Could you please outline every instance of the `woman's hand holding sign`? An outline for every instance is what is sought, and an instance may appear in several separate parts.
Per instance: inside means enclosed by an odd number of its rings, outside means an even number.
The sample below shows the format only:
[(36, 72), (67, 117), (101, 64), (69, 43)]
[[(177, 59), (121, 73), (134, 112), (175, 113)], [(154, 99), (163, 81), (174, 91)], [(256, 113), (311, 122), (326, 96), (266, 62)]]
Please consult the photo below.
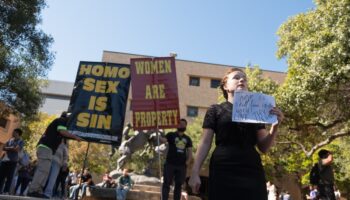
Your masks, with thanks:
[(282, 122), (284, 118), (284, 114), (283, 113), (279, 108), (275, 107), (274, 107), (270, 110), (270, 114), (273, 114), (277, 116), (277, 122), (271, 125), (274, 126), (278, 126)]

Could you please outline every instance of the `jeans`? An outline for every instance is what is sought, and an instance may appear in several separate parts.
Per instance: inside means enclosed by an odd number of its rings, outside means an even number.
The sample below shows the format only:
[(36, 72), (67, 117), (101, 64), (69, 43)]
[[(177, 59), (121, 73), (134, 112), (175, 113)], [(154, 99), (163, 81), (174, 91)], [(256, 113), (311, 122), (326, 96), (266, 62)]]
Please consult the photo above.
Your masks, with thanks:
[(53, 195), (53, 189), (55, 185), (56, 181), (58, 175), (60, 170), (60, 164), (53, 160), (51, 164), (51, 167), (49, 175), (46, 186), (44, 193), (47, 197), (52, 197)]
[(79, 189), (82, 189), (82, 196), (84, 196), (86, 192), (86, 188), (88, 187), (88, 184), (84, 183), (80, 185), (79, 184), (72, 186), (71, 185), (69, 198), (74, 199), (78, 199), (79, 191)]
[(130, 189), (129, 187), (118, 186), (116, 192), (116, 196), (117, 200), (126, 200), (126, 198), (127, 194)]

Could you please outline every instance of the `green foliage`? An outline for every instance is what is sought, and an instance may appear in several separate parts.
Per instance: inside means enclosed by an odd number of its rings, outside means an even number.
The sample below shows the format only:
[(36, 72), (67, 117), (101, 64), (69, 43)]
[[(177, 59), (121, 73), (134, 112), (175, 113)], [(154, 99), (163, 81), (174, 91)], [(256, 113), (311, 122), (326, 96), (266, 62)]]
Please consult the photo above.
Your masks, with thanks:
[[(194, 154), (197, 150), (200, 140), (202, 136), (203, 130), (202, 126), (203, 124), (203, 118), (197, 117), (198, 118), (194, 118), (194, 119), (187, 127), (187, 129), (186, 134), (190, 136), (192, 140), (193, 146), (194, 147), (192, 149)], [(210, 158), (213, 151), (215, 147), (215, 136), (214, 136), (211, 148), (209, 151), (208, 155), (205, 160), (203, 164), (203, 168), (207, 168), (208, 167)]]
[(334, 152), (336, 174), (341, 173), (336, 176), (338, 185), (345, 185), (338, 182), (349, 182), (348, 163), (336, 159), (347, 161), (348, 157), (341, 152), (346, 152), (343, 141), (334, 139), (350, 135), (350, 111), (348, 107), (350, 103), (350, 48), (349, 44), (350, 38), (349, 26), (350, 22), (350, 0), (315, 0), (316, 8), (305, 13), (302, 13), (288, 19), (279, 29), (277, 33), (279, 37), (277, 56), (281, 58), (286, 58), (288, 63), (288, 71), (286, 80), (276, 93), (277, 101), (286, 115), (284, 125), (286, 129), (280, 135), (278, 139), (280, 143), (276, 148), (283, 152), (282, 159), (289, 163), (285, 168), (289, 171), (295, 168), (304, 184), (308, 182), (307, 177), (312, 165), (317, 159), (317, 155), (312, 155), (320, 148), (328, 148)]
[(29, 117), (33, 116), (37, 111), (42, 101), (42, 97), (40, 93), (40, 88), (46, 83), (40, 80), (46, 77), (47, 72), (52, 64), (53, 58), (53, 54), (49, 51), (49, 47), (54, 40), (37, 28), (41, 20), (40, 13), (45, 6), (45, 0), (29, 0), (25, 1), (19, 0), (13, 0), (11, 1), (1, 1), (0, 6), (0, 103), (0, 113), (10, 107), (13, 113), (20, 112), (22, 116)]
[[(110, 151), (110, 146), (108, 145), (99, 144), (95, 143), (90, 143), (87, 160), (86, 161), (85, 166), (89, 168), (91, 172), (97, 173), (98, 174), (102, 174), (111, 169), (115, 169), (116, 168), (111, 168), (112, 163), (110, 162), (114, 159), (111, 159), (109, 155)], [(88, 143), (86, 142), (79, 142), (72, 140), (70, 140), (68, 145), (69, 147), (69, 164), (71, 168), (75, 169), (80, 170), (83, 168), (85, 156), (88, 149)]]
[(271, 78), (267, 78), (263, 77), (262, 69), (261, 71), (259, 67), (260, 66), (254, 66), (253, 68), (249, 67), (246, 67), (245, 72), (247, 75), (248, 81), (248, 85), (249, 91), (256, 92), (265, 93), (263, 94), (273, 95), (276, 93), (279, 86), (277, 82), (273, 81)]
[(45, 131), (47, 127), (57, 116), (53, 115), (49, 116), (48, 114), (44, 113), (40, 113), (37, 115), (32, 117), (31, 120), (25, 120), (22, 122), (23, 126), (22, 127), (24, 131), (24, 133), (22, 136), (25, 142), (25, 146), (24, 147), (26, 151), (30, 154), (32, 159), (36, 159), (36, 147), (39, 140), (42, 135)]
[(333, 143), (331, 144), (331, 148), (334, 153), (333, 158), (334, 156), (334, 165), (336, 184), (340, 191), (347, 192), (347, 194), (343, 194), (343, 196), (345, 196), (348, 200), (350, 197), (350, 155), (349, 153), (350, 139), (349, 137), (345, 137), (347, 138), (338, 139)]
[(300, 122), (311, 124), (320, 123), (326, 125), (339, 120), (346, 122), (349, 119), (350, 111), (346, 108), (350, 101), (349, 87), (350, 71), (350, 52), (349, 43), (350, 35), (348, 28), (350, 21), (350, 1), (346, 0), (331, 0), (325, 2), (321, 1), (317, 1), (317, 8), (304, 14), (300, 14), (290, 19), (284, 24), (280, 28), (278, 32), (280, 39), (278, 43), (279, 48), (277, 53), (278, 57), (286, 57), (288, 62), (288, 76), (279, 93), (280, 100), (286, 113), (288, 113), (291, 125), (300, 127)]

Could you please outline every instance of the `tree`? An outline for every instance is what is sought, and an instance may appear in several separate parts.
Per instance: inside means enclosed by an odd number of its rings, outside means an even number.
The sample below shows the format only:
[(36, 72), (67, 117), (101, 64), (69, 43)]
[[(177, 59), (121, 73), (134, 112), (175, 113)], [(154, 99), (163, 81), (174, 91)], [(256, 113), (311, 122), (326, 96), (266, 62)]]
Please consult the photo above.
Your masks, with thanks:
[(34, 120), (28, 120), (22, 121), (22, 127), (24, 130), (23, 138), (25, 142), (25, 146), (24, 147), (26, 150), (31, 156), (31, 158), (35, 159), (36, 157), (36, 152), (37, 144), (40, 138), (45, 131), (48, 126), (57, 116), (53, 115), (49, 116), (49, 115), (44, 113), (40, 113), (34, 117), (32, 117), (36, 119)]
[(288, 72), (286, 80), (278, 93), (278, 99), (282, 106), (287, 116), (286, 124), (288, 125), (288, 132), (293, 138), (292, 142), (309, 157), (319, 148), (330, 143), (337, 138), (350, 135), (350, 111), (348, 107), (350, 103), (350, 48), (349, 44), (350, 36), (349, 28), (350, 20), (350, 0), (315, 0), (316, 8), (291, 18), (281, 26), (277, 33), (279, 37), (277, 54), (279, 58), (286, 57), (288, 64)]
[(36, 26), (41, 22), (40, 12), (45, 6), (45, 0), (28, 0), (24, 1), (20, 0), (6, 0), (0, 2), (0, 113), (4, 114), (13, 113), (21, 113), (24, 117), (32, 116), (36, 113), (42, 101), (42, 96), (40, 93), (40, 88), (45, 82), (41, 80), (47, 76), (47, 72), (52, 64), (54, 56), (48, 49), (54, 40)]
[[(335, 158), (344, 156), (337, 139), (350, 135), (350, 111), (348, 107), (350, 103), (350, 34), (349, 30), (350, 18), (350, 0), (315, 0), (316, 7), (308, 12), (299, 14), (289, 19), (280, 27), (277, 33), (279, 37), (277, 56), (281, 58), (286, 58), (288, 65), (287, 77), (277, 94), (277, 100), (286, 115), (286, 119), (284, 123), (286, 130), (280, 134), (277, 148), (284, 153), (279, 162), (284, 164), (284, 169), (295, 172), (303, 183), (307, 183), (307, 173), (318, 156), (313, 154), (319, 149), (326, 147), (333, 150)], [(344, 169), (347, 163), (335, 162), (336, 168)], [(337, 181), (341, 181), (338, 177)]]
[[(193, 146), (192, 149), (193, 152), (195, 156), (195, 154), (197, 151), (201, 137), (202, 137), (203, 129), (202, 127), (203, 123), (203, 118), (199, 117), (195, 118), (194, 118), (192, 122), (187, 126), (187, 129), (186, 134), (191, 138)], [(208, 169), (209, 165), (209, 161), (212, 153), (214, 151), (215, 145), (215, 139), (213, 139), (211, 147), (206, 158), (203, 163), (203, 169)]]
[[(90, 143), (88, 154), (85, 167), (89, 168), (91, 172), (98, 174), (102, 174), (112, 169), (116, 169), (116, 157), (111, 158), (109, 155), (110, 151), (110, 145), (106, 145), (94, 143)], [(80, 170), (83, 168), (85, 156), (87, 151), (88, 143), (86, 142), (78, 142), (73, 140), (69, 140), (69, 164), (72, 169)]]
[(254, 92), (258, 92), (270, 95), (275, 95), (279, 87), (278, 83), (271, 79), (272, 78), (264, 77), (263, 74), (258, 65), (257, 65), (253, 67), (246, 67), (245, 72), (247, 74), (248, 82), (248, 86), (250, 91)]

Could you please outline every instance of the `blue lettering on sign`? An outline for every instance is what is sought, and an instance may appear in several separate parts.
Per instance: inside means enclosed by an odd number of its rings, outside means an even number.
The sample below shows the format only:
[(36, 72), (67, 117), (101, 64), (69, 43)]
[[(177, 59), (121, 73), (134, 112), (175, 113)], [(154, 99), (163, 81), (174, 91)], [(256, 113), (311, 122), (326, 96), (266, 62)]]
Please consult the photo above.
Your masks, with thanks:
[(237, 122), (258, 123), (273, 123), (277, 121), (277, 116), (269, 113), (275, 104), (274, 97), (260, 93), (246, 92), (236, 92), (234, 97), (233, 106), (232, 120)]

